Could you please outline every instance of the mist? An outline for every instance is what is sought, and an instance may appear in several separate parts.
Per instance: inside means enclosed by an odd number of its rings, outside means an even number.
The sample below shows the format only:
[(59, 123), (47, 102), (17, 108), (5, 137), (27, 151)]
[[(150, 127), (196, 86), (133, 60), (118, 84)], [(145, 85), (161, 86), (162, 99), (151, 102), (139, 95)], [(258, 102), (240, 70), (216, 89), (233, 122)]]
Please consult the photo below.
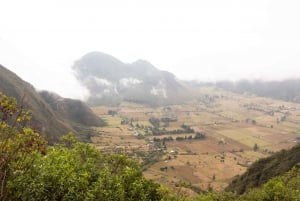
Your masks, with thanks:
[(300, 17), (298, 10), (300, 2), (293, 0), (287, 2), (266, 0), (262, 1), (224, 1), (218, 0), (209, 2), (201, 1), (139, 1), (132, 0), (126, 1), (73, 1), (67, 0), (62, 2), (54, 1), (42, 3), (36, 0), (31, 0), (24, 2), (17, 2), (13, 0), (2, 4), (3, 11), (0, 16), (4, 20), (0, 21), (0, 63), (16, 73), (39, 89), (46, 89), (67, 97), (85, 99), (90, 94), (75, 78), (71, 69), (74, 63), (84, 55), (92, 51), (101, 51), (114, 56), (125, 63), (131, 63), (139, 59), (144, 59), (152, 63), (156, 68), (173, 73), (178, 79), (187, 80), (213, 81), (226, 80), (236, 81), (242, 79), (280, 80), (300, 77), (300, 38), (300, 27), (296, 26)]

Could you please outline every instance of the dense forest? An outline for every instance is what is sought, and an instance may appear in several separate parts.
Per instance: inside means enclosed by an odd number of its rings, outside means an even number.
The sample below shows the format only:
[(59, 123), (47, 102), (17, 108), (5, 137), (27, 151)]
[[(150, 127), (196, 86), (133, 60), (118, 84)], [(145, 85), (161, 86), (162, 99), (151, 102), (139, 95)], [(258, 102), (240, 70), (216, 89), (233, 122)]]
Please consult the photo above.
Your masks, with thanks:
[[(200, 201), (215, 200), (288, 200), (300, 200), (300, 165), (295, 164), (294, 156), (284, 153), (280, 153), (265, 161), (271, 161), (272, 167), (280, 166), (283, 156), (292, 160), (294, 165), (292, 169), (288, 168), (283, 170), (287, 172), (275, 177), (270, 178), (264, 185), (258, 188), (249, 188), (241, 194), (234, 192), (208, 192), (200, 194), (196, 197), (190, 197), (183, 193), (175, 193), (160, 185), (144, 178), (139, 163), (121, 154), (106, 154), (102, 153), (93, 146), (85, 143), (79, 142), (73, 133), (66, 134), (55, 144), (51, 146), (47, 145), (47, 142), (41, 135), (31, 128), (29, 123), (31, 118), (30, 112), (24, 109), (22, 105), (18, 104), (15, 98), (1, 94), (0, 97), (0, 160), (0, 200), (153, 200), (196, 200)], [(294, 148), (290, 153), (297, 153)]]

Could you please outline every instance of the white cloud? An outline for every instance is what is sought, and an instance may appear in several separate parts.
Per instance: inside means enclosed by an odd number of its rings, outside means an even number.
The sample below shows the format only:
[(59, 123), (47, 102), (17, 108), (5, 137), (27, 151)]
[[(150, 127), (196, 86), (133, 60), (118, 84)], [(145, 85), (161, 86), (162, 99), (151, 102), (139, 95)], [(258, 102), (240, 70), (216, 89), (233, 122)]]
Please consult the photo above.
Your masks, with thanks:
[(114, 56), (125, 62), (130, 63), (138, 59), (144, 59), (148, 60), (160, 69), (171, 71), (179, 78), (216, 79), (230, 78), (235, 79), (255, 76), (270, 79), (286, 77), (300, 77), (300, 26), (297, 26), (300, 16), (300, 1), (259, 0), (245, 1), (235, 0), (229, 1), (219, 0), (209, 1), (189, 0), (185, 1), (177, 0), (152, 1), (140, 0), (130, 0), (126, 1), (118, 0), (105, 1), (97, 0), (79, 0), (49, 1), (31, 0), (23, 1), (11, 0), (1, 2), (1, 6), (0, 19), (0, 63), (8, 67), (38, 88), (54, 90), (64, 96), (80, 97), (84, 90), (78, 90), (78, 86), (67, 74), (73, 62), (88, 52), (96, 50), (105, 52)]
[(157, 85), (152, 87), (150, 91), (151, 94), (156, 96), (160, 96), (164, 98), (167, 98), (167, 94), (164, 83), (163, 83), (160, 81)]
[(120, 85), (124, 87), (129, 87), (135, 85), (141, 84), (143, 81), (135, 78), (130, 77), (128, 78), (123, 78), (119, 80)]
[(110, 86), (112, 83), (107, 80), (103, 78), (97, 78), (99, 77), (92, 76), (92, 80), (93, 78), (97, 84), (97, 85), (104, 86)]
[(103, 92), (103, 94), (110, 94), (111, 93), (110, 89), (104, 89)]

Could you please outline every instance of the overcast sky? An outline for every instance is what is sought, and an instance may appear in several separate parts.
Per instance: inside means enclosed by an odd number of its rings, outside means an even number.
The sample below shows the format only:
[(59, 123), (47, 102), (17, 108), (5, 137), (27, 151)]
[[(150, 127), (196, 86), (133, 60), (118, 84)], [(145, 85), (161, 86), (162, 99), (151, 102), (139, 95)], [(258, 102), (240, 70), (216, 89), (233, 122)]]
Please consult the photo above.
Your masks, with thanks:
[(16, 73), (39, 89), (48, 89), (67, 97), (83, 98), (87, 92), (78, 84), (72, 74), (71, 69), (72, 64), (82, 56), (91, 51), (101, 51), (112, 55), (124, 62), (131, 63), (138, 59), (146, 59), (158, 68), (172, 72), (180, 79), (193, 79), (208, 80), (254, 78), (277, 79), (295, 77), (300, 77), (300, 0), (164, 0), (25, 0), (0, 0), (0, 63)]

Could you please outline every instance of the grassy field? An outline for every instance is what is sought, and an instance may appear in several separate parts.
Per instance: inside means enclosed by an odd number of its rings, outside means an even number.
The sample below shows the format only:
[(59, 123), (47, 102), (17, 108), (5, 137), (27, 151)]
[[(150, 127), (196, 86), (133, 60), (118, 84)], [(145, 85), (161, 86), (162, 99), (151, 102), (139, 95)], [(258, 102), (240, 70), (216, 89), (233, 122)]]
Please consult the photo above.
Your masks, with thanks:
[[(123, 152), (141, 161), (145, 165), (144, 176), (173, 188), (182, 182), (185, 187), (192, 189), (205, 189), (212, 188), (216, 190), (221, 190), (230, 182), (231, 178), (238, 174), (242, 174), (251, 163), (276, 151), (294, 146), (300, 139), (300, 104), (279, 101), (247, 95), (239, 95), (210, 88), (204, 88), (195, 96), (195, 100), (181, 105), (173, 105), (155, 108), (131, 103), (123, 103), (117, 107), (100, 107), (92, 108), (94, 112), (107, 122), (108, 126), (99, 128), (99, 135), (92, 138), (93, 143), (100, 149), (107, 151)], [(153, 135), (153, 125), (149, 122), (150, 118), (162, 119), (169, 118), (173, 120), (167, 123), (160, 121), (158, 131), (172, 132), (183, 129), (182, 124), (194, 129), (194, 133), (183, 132), (179, 133), (162, 133), (158, 135)], [(200, 140), (193, 140), (196, 132), (204, 133), (207, 138)], [(256, 143), (259, 150), (252, 150)], [(173, 140), (162, 141), (165, 137)], [(179, 137), (183, 140), (175, 140)]]
[(265, 140), (261, 139), (261, 133), (259, 132), (252, 131), (251, 129), (245, 128), (237, 128), (239, 129), (222, 130), (217, 133), (220, 133), (222, 135), (239, 142), (251, 148), (256, 144), (260, 147), (262, 148), (266, 146), (268, 146), (272, 143), (270, 143)]

